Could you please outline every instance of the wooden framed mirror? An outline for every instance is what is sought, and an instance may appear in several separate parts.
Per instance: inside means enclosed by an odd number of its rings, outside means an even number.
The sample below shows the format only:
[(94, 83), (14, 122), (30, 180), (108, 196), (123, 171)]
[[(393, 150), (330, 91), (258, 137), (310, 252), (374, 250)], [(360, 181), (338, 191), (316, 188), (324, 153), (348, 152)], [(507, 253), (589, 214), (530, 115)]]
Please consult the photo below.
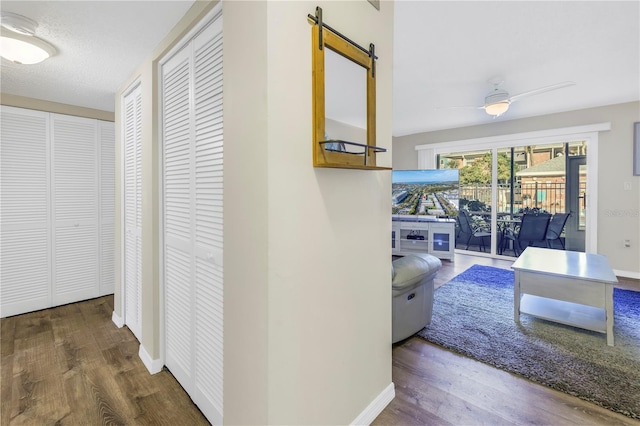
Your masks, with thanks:
[(387, 150), (376, 146), (376, 108), (375, 49), (372, 43), (368, 51), (322, 22), (322, 10), (317, 7), (315, 19), (312, 15), (307, 16), (312, 24), (312, 77), (313, 127), (312, 146), (314, 167), (352, 168), (357, 169), (390, 169), (376, 166), (376, 154)]

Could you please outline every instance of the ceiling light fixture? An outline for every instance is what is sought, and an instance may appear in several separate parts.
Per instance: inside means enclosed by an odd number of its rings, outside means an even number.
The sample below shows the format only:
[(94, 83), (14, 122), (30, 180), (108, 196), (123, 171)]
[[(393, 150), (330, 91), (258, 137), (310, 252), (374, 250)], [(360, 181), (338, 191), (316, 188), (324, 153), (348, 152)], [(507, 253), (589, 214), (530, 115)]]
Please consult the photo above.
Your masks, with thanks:
[(1, 16), (0, 51), (0, 55), (4, 58), (15, 63), (22, 64), (36, 64), (56, 54), (56, 49), (50, 44), (45, 41), (34, 36), (37, 23), (26, 17), (8, 12), (3, 12)]
[(509, 108), (510, 103), (507, 101), (502, 101), (495, 103), (486, 105), (484, 108), (486, 113), (497, 117), (505, 113)]
[(489, 81), (495, 85), (494, 91), (489, 94), (485, 97), (485, 107), (484, 105), (485, 112), (496, 117), (500, 116), (508, 110), (510, 105), (509, 94), (504, 90), (498, 88), (497, 85), (503, 81), (497, 78), (495, 78)]

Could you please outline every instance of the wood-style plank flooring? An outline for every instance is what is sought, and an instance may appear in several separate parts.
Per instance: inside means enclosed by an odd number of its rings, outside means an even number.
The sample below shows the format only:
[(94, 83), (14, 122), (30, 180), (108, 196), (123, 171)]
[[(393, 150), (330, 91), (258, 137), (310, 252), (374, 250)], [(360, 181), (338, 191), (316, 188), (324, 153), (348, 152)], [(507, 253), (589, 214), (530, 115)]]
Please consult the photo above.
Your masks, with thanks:
[[(113, 296), (99, 298), (55, 308), (1, 319), (0, 408), (0, 425), (125, 425), (208, 425), (206, 420), (168, 370), (151, 376), (138, 357), (138, 342), (126, 327), (119, 329), (112, 323)], [(640, 425), (640, 423), (578, 399), (460, 356), (415, 337), (393, 347), (393, 378), (396, 388), (396, 397), (375, 421), (374, 425), (390, 425), (565, 424)], [(436, 286), (440, 286), (475, 263), (508, 268), (512, 262), (457, 254), (455, 262), (444, 261), (436, 280)], [(625, 279), (620, 286), (640, 290), (640, 282)]]
[(111, 320), (113, 309), (113, 295), (8, 318), (1, 319), (1, 403), (0, 424), (4, 426), (17, 425), (209, 425), (207, 421), (182, 388), (167, 370), (151, 376), (138, 357), (139, 343), (127, 327), (118, 329)]
[[(395, 344), (392, 351), (392, 379), (395, 385), (396, 396), (372, 424), (377, 426), (388, 425), (598, 425), (640, 425), (640, 422), (569, 395), (537, 384), (522, 378), (454, 353), (416, 337)], [(434, 282), (437, 288), (474, 264), (482, 264), (509, 269), (513, 261), (499, 260), (482, 257), (456, 254), (455, 262), (443, 261), (443, 266)], [(620, 287), (640, 291), (640, 280), (620, 279)]]

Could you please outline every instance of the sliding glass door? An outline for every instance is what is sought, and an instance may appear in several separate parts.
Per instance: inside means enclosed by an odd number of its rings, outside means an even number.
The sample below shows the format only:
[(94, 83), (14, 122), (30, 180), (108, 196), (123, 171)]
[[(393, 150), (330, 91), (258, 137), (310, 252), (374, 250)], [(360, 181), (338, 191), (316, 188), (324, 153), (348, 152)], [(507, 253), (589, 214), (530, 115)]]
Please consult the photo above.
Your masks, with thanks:
[[(437, 168), (456, 168), (460, 170), (460, 197), (458, 217), (458, 228), (456, 242), (456, 249), (510, 256), (515, 256), (513, 237), (517, 232), (522, 216), (529, 213), (570, 214), (567, 224), (560, 231), (560, 248), (568, 241), (570, 250), (585, 251), (586, 211), (586, 140), (551, 144), (511, 146), (481, 150), (440, 153), (437, 158)], [(540, 241), (532, 244), (546, 247), (546, 241)], [(520, 245), (526, 245), (531, 243), (520, 241)]]

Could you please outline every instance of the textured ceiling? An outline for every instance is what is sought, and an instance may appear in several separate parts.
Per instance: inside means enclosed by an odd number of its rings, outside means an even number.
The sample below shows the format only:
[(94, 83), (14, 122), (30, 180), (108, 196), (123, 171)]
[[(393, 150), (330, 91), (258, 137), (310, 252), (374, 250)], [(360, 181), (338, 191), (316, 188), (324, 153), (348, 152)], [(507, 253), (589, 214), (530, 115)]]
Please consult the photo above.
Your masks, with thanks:
[(39, 64), (31, 65), (18, 65), (2, 59), (1, 80), (3, 93), (11, 94), (114, 112), (116, 91), (170, 31), (190, 7), (194, 1), (2, 1), (0, 6), (2, 11), (18, 13), (34, 20), (39, 24), (35, 35), (54, 45), (58, 51), (57, 55)]
[[(585, 1), (401, 1), (394, 2), (393, 134), (397, 136), (426, 131), (472, 125), (631, 101), (640, 100), (640, 1)], [(40, 64), (22, 67), (2, 60), (1, 92), (110, 111), (114, 111), (114, 93), (186, 12), (193, 2), (189, 1), (1, 1), (0, 9), (25, 15), (41, 24), (35, 34), (56, 46), (60, 54)], [(523, 99), (514, 103), (506, 114), (494, 119), (481, 110), (440, 108), (451, 106), (480, 105), (493, 87), (487, 81), (496, 76), (504, 77), (503, 88), (512, 95), (564, 81), (575, 81), (575, 86)], [(309, 12), (313, 11), (315, 4), (310, 3)], [(385, 52), (377, 52), (383, 61)]]

